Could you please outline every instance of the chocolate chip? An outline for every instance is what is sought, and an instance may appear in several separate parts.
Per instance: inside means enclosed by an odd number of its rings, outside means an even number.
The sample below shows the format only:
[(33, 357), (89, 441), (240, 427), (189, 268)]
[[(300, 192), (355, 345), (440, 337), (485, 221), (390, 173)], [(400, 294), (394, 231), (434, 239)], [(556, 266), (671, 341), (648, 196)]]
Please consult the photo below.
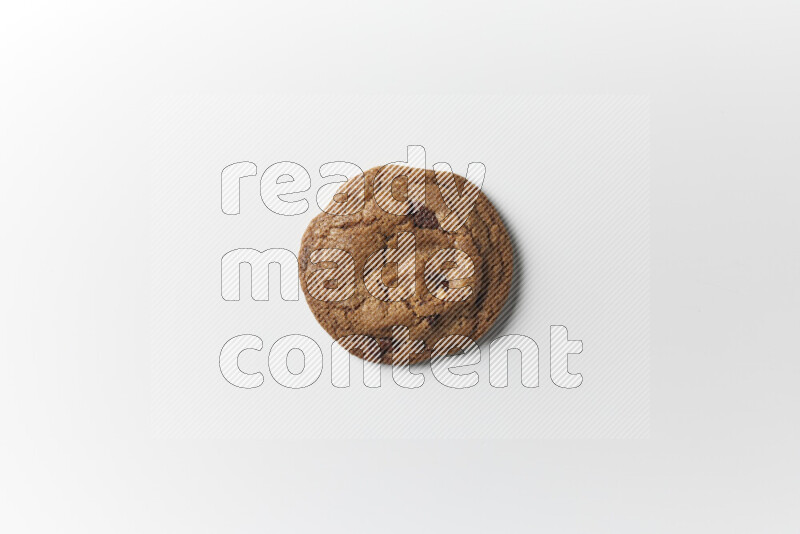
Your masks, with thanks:
[(414, 215), (413, 222), (416, 227), (427, 229), (435, 229), (439, 228), (439, 223), (434, 212), (426, 207), (424, 206), (418, 206)]
[(432, 273), (432, 279), (435, 288), (441, 287), (449, 290), (449, 282), (443, 274), (439, 273)]
[(441, 319), (441, 315), (439, 314), (434, 314), (432, 315), (427, 317), (427, 322), (430, 327), (434, 327), (439, 323)]

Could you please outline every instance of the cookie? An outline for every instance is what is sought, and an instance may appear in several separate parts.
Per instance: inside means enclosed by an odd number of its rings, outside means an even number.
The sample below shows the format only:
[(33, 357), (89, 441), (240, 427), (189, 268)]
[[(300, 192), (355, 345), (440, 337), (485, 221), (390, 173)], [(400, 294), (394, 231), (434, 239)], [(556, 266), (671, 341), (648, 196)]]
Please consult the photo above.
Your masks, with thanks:
[[(327, 209), (311, 221), (303, 236), (298, 257), (301, 285), (310, 309), (321, 326), (336, 340), (351, 336), (339, 344), (357, 356), (384, 363), (419, 362), (431, 358), (436, 342), (449, 335), (463, 336), (477, 342), (488, 330), (497, 318), (509, 293), (513, 267), (511, 241), (498, 213), (483, 192), (462, 177), (455, 174), (397, 166), (372, 168), (342, 184)], [(452, 342), (435, 355), (465, 347)], [(402, 343), (402, 333), (411, 341)], [(373, 342), (357, 335), (373, 337)]]

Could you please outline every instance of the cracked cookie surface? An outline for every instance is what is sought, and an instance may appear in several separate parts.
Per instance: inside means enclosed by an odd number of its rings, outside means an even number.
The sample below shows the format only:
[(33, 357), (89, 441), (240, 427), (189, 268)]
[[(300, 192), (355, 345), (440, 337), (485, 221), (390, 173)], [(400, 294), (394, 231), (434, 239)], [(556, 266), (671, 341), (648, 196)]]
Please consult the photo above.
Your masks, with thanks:
[[(340, 187), (327, 209), (312, 220), (303, 236), (298, 257), (301, 285), (310, 309), (321, 326), (335, 339), (354, 334), (370, 336), (376, 340), (380, 351), (378, 362), (392, 363), (396, 356), (392, 341), (392, 326), (408, 327), (411, 340), (424, 341), (424, 350), (411, 356), (412, 364), (428, 359), (436, 342), (447, 335), (455, 334), (468, 337), (477, 342), (496, 320), (509, 292), (513, 267), (513, 253), (510, 239), (498, 213), (483, 193), (479, 191), (474, 206), (461, 226), (453, 232), (446, 232), (440, 224), (452, 211), (443, 198), (440, 182), (445, 175), (424, 170), (424, 205), (408, 200), (401, 201), (407, 208), (406, 215), (395, 215), (384, 210), (375, 200), (374, 187), (376, 179), (389, 167), (376, 167), (350, 179)], [(369, 257), (379, 250), (397, 247), (398, 235), (404, 232), (413, 233), (415, 242), (414, 294), (405, 300), (387, 301), (375, 297), (364, 284), (364, 269)], [(335, 301), (317, 300), (309, 290), (309, 276), (316, 271), (337, 266), (311, 260), (312, 252), (322, 249), (336, 249), (347, 251), (355, 261), (355, 286), (349, 299)], [(444, 277), (438, 282), (443, 287), (468, 286), (472, 289), (467, 299), (455, 302), (445, 301), (433, 295), (427, 286), (424, 274), (425, 265), (440, 249), (460, 249), (469, 256), (474, 266), (474, 276), (449, 284)], [(384, 195), (391, 189), (393, 199), (399, 201), (410, 196), (408, 179), (397, 177), (381, 189)], [(397, 269), (390, 264), (383, 269), (381, 280), (389, 287), (397, 283)], [(352, 214), (333, 215), (335, 204), (359, 207), (363, 197), (363, 208)], [(447, 177), (453, 177), (460, 194), (472, 186), (463, 177), (447, 173)], [(397, 167), (395, 173), (421, 176), (423, 170)], [(363, 358), (364, 352), (350, 348), (350, 352)]]

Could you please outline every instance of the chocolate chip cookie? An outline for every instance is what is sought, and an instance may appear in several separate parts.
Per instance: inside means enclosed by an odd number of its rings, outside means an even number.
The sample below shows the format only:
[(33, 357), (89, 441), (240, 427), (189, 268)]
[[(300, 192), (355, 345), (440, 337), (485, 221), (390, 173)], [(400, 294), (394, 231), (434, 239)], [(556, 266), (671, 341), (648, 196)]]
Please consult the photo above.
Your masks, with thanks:
[[(480, 189), (462, 177), (452, 173), (397, 166), (374, 167), (340, 186), (326, 210), (312, 220), (302, 238), (299, 256), (300, 280), (309, 307), (320, 324), (336, 340), (349, 336), (339, 344), (357, 356), (384, 363), (419, 362), (430, 358), (437, 341), (454, 334), (477, 341), (496, 320), (509, 293), (513, 269), (511, 241), (498, 213)], [(417, 347), (412, 351), (398, 348), (399, 333)]]

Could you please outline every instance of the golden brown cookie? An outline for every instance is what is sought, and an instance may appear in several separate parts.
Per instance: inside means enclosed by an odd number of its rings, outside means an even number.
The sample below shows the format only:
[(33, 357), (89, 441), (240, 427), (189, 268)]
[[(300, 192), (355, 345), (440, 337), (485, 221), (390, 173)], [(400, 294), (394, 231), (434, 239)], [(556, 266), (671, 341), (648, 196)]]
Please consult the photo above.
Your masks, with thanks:
[[(403, 357), (413, 363), (428, 359), (436, 342), (445, 336), (456, 334), (476, 341), (485, 334), (498, 316), (509, 293), (513, 266), (511, 241), (498, 213), (484, 194), (460, 175), (395, 166), (373, 168), (343, 184), (326, 210), (312, 220), (303, 236), (299, 255), (300, 279), (309, 307), (320, 324), (335, 339), (360, 334), (376, 339), (375, 350), (360, 350), (355, 343), (343, 344), (352, 354), (385, 363), (399, 361), (398, 350), (392, 340), (393, 326), (406, 326), (411, 339), (424, 341), (424, 350)], [(470, 193), (475, 205), (469, 209)], [(409, 257), (409, 246), (413, 246), (413, 255)]]

